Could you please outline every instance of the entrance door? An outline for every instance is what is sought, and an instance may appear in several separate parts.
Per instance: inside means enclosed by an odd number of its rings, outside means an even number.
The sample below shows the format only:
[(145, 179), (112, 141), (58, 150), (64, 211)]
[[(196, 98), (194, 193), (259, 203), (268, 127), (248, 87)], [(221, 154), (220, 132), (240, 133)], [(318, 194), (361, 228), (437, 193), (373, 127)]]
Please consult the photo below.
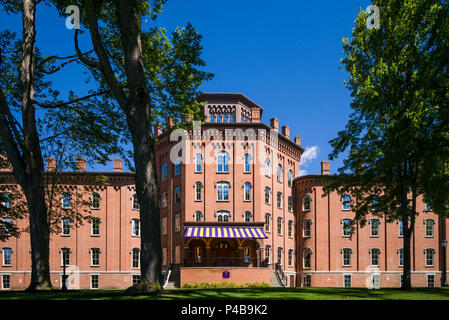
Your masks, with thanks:
[(232, 251), (228, 242), (226, 241), (219, 241), (217, 245), (216, 252), (216, 262), (217, 266), (231, 266), (236, 263), (233, 260), (233, 256)]

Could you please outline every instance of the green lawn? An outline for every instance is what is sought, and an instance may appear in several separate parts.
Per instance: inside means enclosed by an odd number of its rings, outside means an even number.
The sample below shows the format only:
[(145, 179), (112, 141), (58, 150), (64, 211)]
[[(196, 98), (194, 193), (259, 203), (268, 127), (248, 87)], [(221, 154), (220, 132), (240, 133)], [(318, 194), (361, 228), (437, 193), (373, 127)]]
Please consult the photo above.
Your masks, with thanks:
[(389, 289), (371, 290), (364, 288), (236, 288), (231, 289), (187, 289), (165, 290), (161, 293), (152, 295), (138, 296), (128, 296), (124, 295), (123, 290), (77, 290), (64, 293), (58, 291), (35, 293), (26, 293), (22, 291), (0, 291), (0, 300), (129, 300), (143, 300), (141, 299), (160, 300), (215, 299), (288, 299), (313, 300), (449, 300), (449, 288), (436, 288), (430, 289), (424, 288), (414, 289), (410, 291), (402, 291), (399, 289)]

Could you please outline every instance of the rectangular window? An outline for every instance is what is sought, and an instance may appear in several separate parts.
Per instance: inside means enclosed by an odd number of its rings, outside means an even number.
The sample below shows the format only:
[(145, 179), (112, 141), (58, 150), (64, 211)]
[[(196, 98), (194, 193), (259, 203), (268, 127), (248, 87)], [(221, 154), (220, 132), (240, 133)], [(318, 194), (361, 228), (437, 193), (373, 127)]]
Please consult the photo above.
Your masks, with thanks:
[(303, 286), (304, 287), (311, 287), (311, 275), (305, 275), (303, 279), (304, 279)]
[(435, 275), (427, 275), (427, 287), (432, 288), (436, 287), (435, 286)]
[(61, 251), (61, 263), (62, 267), (64, 265), (69, 266), (70, 264), (70, 249), (68, 248), (62, 248)]
[(2, 289), (10, 289), (10, 275), (8, 275), (4, 274), (2, 277)]
[(428, 220), (425, 220), (425, 236), (428, 237), (433, 237), (434, 231), (433, 232), (434, 226), (434, 221), (430, 219), (426, 219)]
[(399, 261), (399, 266), (403, 266), (404, 262), (404, 253), (402, 248), (400, 249), (398, 249)]
[(380, 250), (378, 249), (371, 249), (371, 265), (374, 266), (378, 266), (379, 264), (379, 258)]
[(277, 220), (277, 233), (278, 235), (282, 235), (282, 231), (283, 219), (279, 217)]
[(283, 249), (279, 247), (278, 246), (277, 255), (277, 263), (280, 265), (282, 265), (282, 259), (283, 261), (282, 257)]
[(311, 235), (311, 220), (304, 220), (303, 225), (303, 237), (310, 237)]
[(140, 220), (138, 219), (132, 219), (132, 236), (139, 237), (140, 235)]
[(347, 219), (344, 219), (342, 222), (342, 229), (343, 227), (342, 233), (344, 237), (349, 237), (351, 234), (351, 220)]
[(63, 218), (62, 221), (62, 235), (65, 236), (70, 236), (70, 225), (71, 221), (70, 218)]
[(270, 229), (271, 215), (268, 213), (266, 213), (265, 216), (265, 230), (266, 232), (270, 232), (271, 230), (270, 231), (271, 227)]
[(3, 248), (3, 266), (10, 266), (12, 263), (12, 249), (10, 248)]
[(345, 248), (347, 249), (343, 249), (343, 266), (350, 266), (351, 264), (351, 251), (352, 253), (351, 249), (349, 249)]
[(377, 219), (373, 219), (369, 222), (371, 223), (371, 237), (378, 237), (379, 235), (379, 220)]
[(278, 192), (277, 195), (277, 207), (281, 209), (282, 208), (283, 196), (281, 192)]
[(176, 163), (175, 166), (175, 176), (179, 176), (181, 173), (181, 163), (180, 161)]
[(164, 164), (162, 167), (162, 181), (165, 181), (167, 177), (168, 173), (167, 164)]
[(270, 200), (271, 189), (267, 187), (265, 189), (265, 202), (266, 204), (270, 204), (271, 201)]
[(180, 186), (176, 186), (174, 190), (174, 203), (177, 204), (181, 202), (181, 188)]
[(200, 173), (202, 170), (202, 154), (196, 154), (195, 159), (195, 172)]
[(161, 195), (161, 206), (162, 208), (166, 208), (168, 204), (167, 193), (168, 192), (163, 192)]
[(98, 218), (93, 218), (91, 224), (91, 235), (94, 236), (99, 236), (100, 234), (100, 221), (102, 221)]
[(271, 246), (267, 245), (266, 247), (265, 245), (265, 261), (269, 264), (271, 264)]
[(403, 225), (402, 221), (399, 220), (398, 223), (398, 235), (399, 237), (403, 237)]
[(434, 256), (434, 250), (432, 249), (425, 249), (426, 255), (426, 266), (433, 266), (434, 264), (433, 258)]
[(291, 238), (293, 237), (293, 221), (290, 220), (288, 223), (288, 237)]
[(347, 288), (352, 286), (352, 279), (351, 275), (344, 275), (344, 287)]
[(141, 277), (140, 275), (133, 275), (132, 278), (132, 282), (133, 286), (134, 286), (140, 283)]
[(98, 289), (99, 287), (99, 275), (91, 275), (91, 289)]
[(292, 196), (288, 196), (288, 210), (289, 212), (293, 212), (293, 198)]
[(91, 249), (91, 265), (94, 266), (99, 266), (100, 264), (100, 250), (98, 248), (95, 248)]

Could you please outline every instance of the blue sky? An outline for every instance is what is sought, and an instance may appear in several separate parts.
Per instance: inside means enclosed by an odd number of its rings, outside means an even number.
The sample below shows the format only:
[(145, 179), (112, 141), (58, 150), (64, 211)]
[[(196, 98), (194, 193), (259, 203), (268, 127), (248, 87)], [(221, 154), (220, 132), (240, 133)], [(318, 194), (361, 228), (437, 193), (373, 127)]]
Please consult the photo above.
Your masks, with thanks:
[[(310, 148), (305, 156), (308, 160), (300, 167), (309, 174), (320, 173), (320, 160), (326, 160), (331, 150), (328, 141), (336, 136), (338, 131), (344, 128), (350, 113), (350, 94), (343, 84), (347, 74), (339, 69), (342, 54), (342, 37), (350, 37), (355, 17), (360, 8), (365, 9), (371, 1), (354, 0), (336, 1), (304, 1), (292, 0), (279, 2), (255, 0), (228, 0), (224, 1), (198, 0), (168, 0), (163, 12), (155, 22), (149, 20), (144, 25), (164, 26), (170, 31), (189, 22), (203, 35), (203, 58), (207, 65), (206, 70), (215, 74), (214, 78), (202, 86), (201, 90), (205, 92), (241, 92), (264, 108), (263, 121), (268, 124), (270, 117), (276, 116), (282, 125), (289, 124), (291, 136), (301, 135), (303, 147)], [(73, 30), (65, 29), (65, 20), (52, 8), (39, 4), (37, 12), (37, 44), (45, 54), (73, 55)], [(73, 65), (54, 76), (54, 84), (62, 92), (72, 89), (81, 96), (91, 87), (78, 80), (82, 67)], [(21, 17), (0, 13), (0, 30), (8, 28), (21, 33)], [(337, 168), (342, 165), (342, 159), (331, 162), (331, 172), (335, 173)], [(92, 49), (86, 40), (82, 49)], [(104, 169), (112, 170), (112, 165)]]

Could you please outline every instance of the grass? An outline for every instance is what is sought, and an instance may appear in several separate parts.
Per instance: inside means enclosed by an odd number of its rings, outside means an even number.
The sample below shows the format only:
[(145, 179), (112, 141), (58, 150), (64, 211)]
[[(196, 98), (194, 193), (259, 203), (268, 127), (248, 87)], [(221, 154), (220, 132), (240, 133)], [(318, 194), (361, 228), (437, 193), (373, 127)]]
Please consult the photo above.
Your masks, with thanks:
[(284, 299), (315, 300), (449, 300), (449, 288), (419, 288), (408, 291), (404, 291), (394, 288), (388, 288), (376, 290), (371, 290), (364, 288), (233, 288), (231, 289), (181, 289), (165, 290), (161, 293), (157, 294), (138, 296), (128, 296), (124, 294), (124, 290), (74, 290), (63, 293), (59, 291), (42, 292), (34, 293), (26, 293), (23, 291), (4, 291), (0, 292), (0, 300), (188, 300), (192, 299), (196, 300), (201, 299), (211, 300), (224, 299), (228, 300), (237, 299)]

